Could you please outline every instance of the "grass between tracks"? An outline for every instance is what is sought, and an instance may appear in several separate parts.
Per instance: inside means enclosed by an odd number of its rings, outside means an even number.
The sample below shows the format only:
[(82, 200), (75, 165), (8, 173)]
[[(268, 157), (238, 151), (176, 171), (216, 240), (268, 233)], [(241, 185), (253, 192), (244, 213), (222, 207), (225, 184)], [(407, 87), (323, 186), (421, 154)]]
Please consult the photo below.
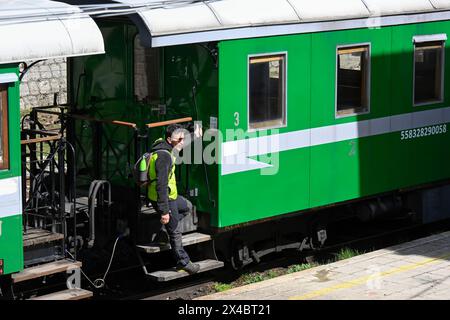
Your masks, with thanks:
[(336, 255), (335, 253), (335, 258), (327, 261), (323, 263), (314, 262), (308, 263), (294, 264), (287, 267), (280, 267), (268, 270), (261, 272), (254, 272), (243, 274), (237, 279), (229, 283), (224, 283), (218, 282), (214, 283), (212, 287), (213, 291), (218, 292), (222, 292), (237, 287), (271, 279), (280, 276), (293, 273), (298, 272), (312, 268), (321, 265), (335, 262), (341, 260), (347, 259), (365, 253), (360, 251), (349, 248), (342, 248)]

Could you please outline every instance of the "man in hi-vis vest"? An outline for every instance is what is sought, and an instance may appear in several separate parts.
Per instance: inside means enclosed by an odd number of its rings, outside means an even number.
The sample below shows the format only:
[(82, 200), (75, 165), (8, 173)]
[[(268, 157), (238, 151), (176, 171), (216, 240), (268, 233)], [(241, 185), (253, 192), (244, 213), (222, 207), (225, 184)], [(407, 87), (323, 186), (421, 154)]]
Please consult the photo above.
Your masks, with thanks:
[(161, 216), (161, 223), (165, 226), (168, 233), (173, 254), (177, 262), (177, 268), (182, 269), (192, 274), (197, 273), (200, 267), (199, 265), (191, 262), (189, 257), (182, 245), (181, 220), (192, 211), (192, 206), (191, 202), (178, 194), (177, 190), (175, 172), (175, 157), (172, 153), (173, 149), (180, 151), (184, 145), (184, 130), (182, 126), (174, 124), (166, 127), (165, 139), (161, 138), (155, 141), (151, 148), (152, 155), (150, 159), (149, 172), (150, 183), (148, 189), (148, 196), (153, 206)]

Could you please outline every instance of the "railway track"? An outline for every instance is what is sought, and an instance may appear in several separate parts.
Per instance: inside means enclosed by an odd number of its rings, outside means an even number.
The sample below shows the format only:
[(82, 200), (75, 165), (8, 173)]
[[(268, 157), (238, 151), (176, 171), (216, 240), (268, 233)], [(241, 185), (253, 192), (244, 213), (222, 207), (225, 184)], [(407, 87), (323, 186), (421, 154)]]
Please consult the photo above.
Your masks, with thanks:
[[(358, 224), (357, 222), (338, 224), (330, 228), (328, 244), (321, 248), (313, 251), (304, 251), (300, 252), (292, 249), (278, 253), (274, 253), (263, 258), (259, 264), (252, 264), (239, 271), (234, 270), (230, 267), (200, 274), (166, 283), (157, 283), (145, 278), (140, 266), (130, 266), (113, 270), (107, 275), (105, 288), (94, 289), (85, 278), (81, 287), (95, 291), (94, 300), (170, 300), (179, 299), (188, 300), (215, 292), (213, 288), (214, 283), (229, 283), (234, 282), (244, 274), (255, 273), (267, 274), (274, 270), (286, 269), (292, 265), (305, 263), (326, 264), (335, 260), (340, 250), (344, 248), (348, 248), (362, 252), (369, 252), (445, 231), (450, 230), (450, 220), (428, 225), (413, 224), (398, 220), (386, 220), (364, 224)], [(59, 286), (64, 286), (63, 281), (41, 283), (40, 290), (54, 290)], [(21, 292), (23, 297), (29, 296), (34, 290), (25, 291)], [(89, 275), (92, 280), (104, 275)]]
[(377, 250), (433, 234), (450, 230), (450, 221), (440, 222), (435, 224), (423, 225), (414, 224), (410, 225), (397, 221), (390, 221), (379, 222), (374, 225), (366, 225), (367, 228), (358, 230), (359, 235), (351, 235), (336, 237), (335, 240), (322, 248), (315, 251), (300, 252), (292, 250), (268, 256), (258, 264), (252, 265), (239, 271), (235, 271), (228, 269), (222, 270), (218, 270), (213, 274), (204, 274), (197, 277), (162, 289), (151, 290), (122, 298), (128, 300), (142, 299), (149, 300), (165, 300), (182, 299), (187, 300), (207, 294), (212, 293), (211, 286), (216, 282), (222, 282), (226, 283), (239, 278), (242, 274), (256, 272), (269, 272), (274, 269), (286, 268), (290, 265), (301, 263), (310, 263), (325, 264), (335, 260), (337, 255), (341, 249), (346, 248), (357, 250), (360, 252), (367, 252)]

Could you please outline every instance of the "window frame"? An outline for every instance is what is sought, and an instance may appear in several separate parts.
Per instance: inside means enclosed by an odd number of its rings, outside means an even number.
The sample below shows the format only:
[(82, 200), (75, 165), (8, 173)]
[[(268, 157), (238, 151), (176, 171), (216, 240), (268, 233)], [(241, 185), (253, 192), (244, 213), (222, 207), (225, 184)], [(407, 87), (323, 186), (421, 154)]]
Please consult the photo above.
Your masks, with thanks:
[[(412, 97), (412, 101), (413, 107), (418, 107), (431, 105), (443, 103), (445, 94), (444, 90), (445, 74), (445, 47), (446, 39), (437, 39), (435, 40), (431, 39), (427, 41), (414, 41), (417, 36), (413, 36), (413, 75), (412, 80), (413, 84)], [(423, 102), (417, 103), (415, 102), (416, 74), (416, 58), (415, 60), (416, 46), (417, 44), (422, 45), (429, 43), (435, 43), (438, 42), (442, 42), (441, 53), (442, 60), (441, 63), (441, 78), (440, 95), (439, 99), (435, 100), (431, 100)]]
[[(342, 45), (337, 45), (335, 55), (335, 115), (335, 119), (339, 119), (348, 117), (355, 116), (370, 114), (371, 110), (371, 58), (372, 46), (371, 42), (361, 42), (363, 43), (358, 43)], [(367, 99), (367, 110), (359, 112), (355, 112), (346, 114), (339, 114), (338, 107), (338, 82), (339, 60), (339, 50), (347, 48), (357, 48), (359, 47), (368, 47), (367, 79), (366, 91)]]
[[(263, 130), (277, 129), (286, 128), (288, 125), (288, 98), (287, 100), (288, 92), (288, 51), (278, 51), (276, 52), (271, 52), (256, 54), (249, 54), (247, 57), (247, 132), (257, 132)], [(258, 128), (251, 128), (250, 125), (250, 65), (251, 65), (250, 61), (252, 58), (261, 57), (281, 56), (284, 55), (284, 76), (282, 80), (283, 82), (283, 99), (284, 105), (283, 112), (284, 124), (280, 125), (271, 126)]]
[(9, 85), (6, 83), (0, 83), (0, 93), (2, 101), (6, 101), (6, 105), (3, 105), (2, 112), (2, 133), (0, 142), (4, 148), (3, 153), (4, 158), (3, 162), (0, 166), (0, 171), (5, 171), (10, 170), (10, 166), (9, 143), (9, 103), (8, 98), (9, 100), (8, 89)]

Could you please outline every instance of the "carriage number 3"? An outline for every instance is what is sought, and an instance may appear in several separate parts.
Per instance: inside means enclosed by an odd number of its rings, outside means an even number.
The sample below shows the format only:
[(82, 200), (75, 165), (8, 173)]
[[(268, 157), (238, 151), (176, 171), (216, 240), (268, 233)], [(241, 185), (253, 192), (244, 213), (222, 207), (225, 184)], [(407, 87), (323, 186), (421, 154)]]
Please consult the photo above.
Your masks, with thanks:
[(438, 134), (442, 134), (447, 132), (447, 126), (448, 125), (444, 124), (442, 125), (438, 125), (425, 127), (421, 128), (406, 130), (401, 131), (401, 140), (412, 139), (417, 138), (434, 135)]
[(239, 120), (239, 112), (235, 112), (234, 115), (235, 120), (234, 123), (235, 126), (239, 126), (240, 121)]

